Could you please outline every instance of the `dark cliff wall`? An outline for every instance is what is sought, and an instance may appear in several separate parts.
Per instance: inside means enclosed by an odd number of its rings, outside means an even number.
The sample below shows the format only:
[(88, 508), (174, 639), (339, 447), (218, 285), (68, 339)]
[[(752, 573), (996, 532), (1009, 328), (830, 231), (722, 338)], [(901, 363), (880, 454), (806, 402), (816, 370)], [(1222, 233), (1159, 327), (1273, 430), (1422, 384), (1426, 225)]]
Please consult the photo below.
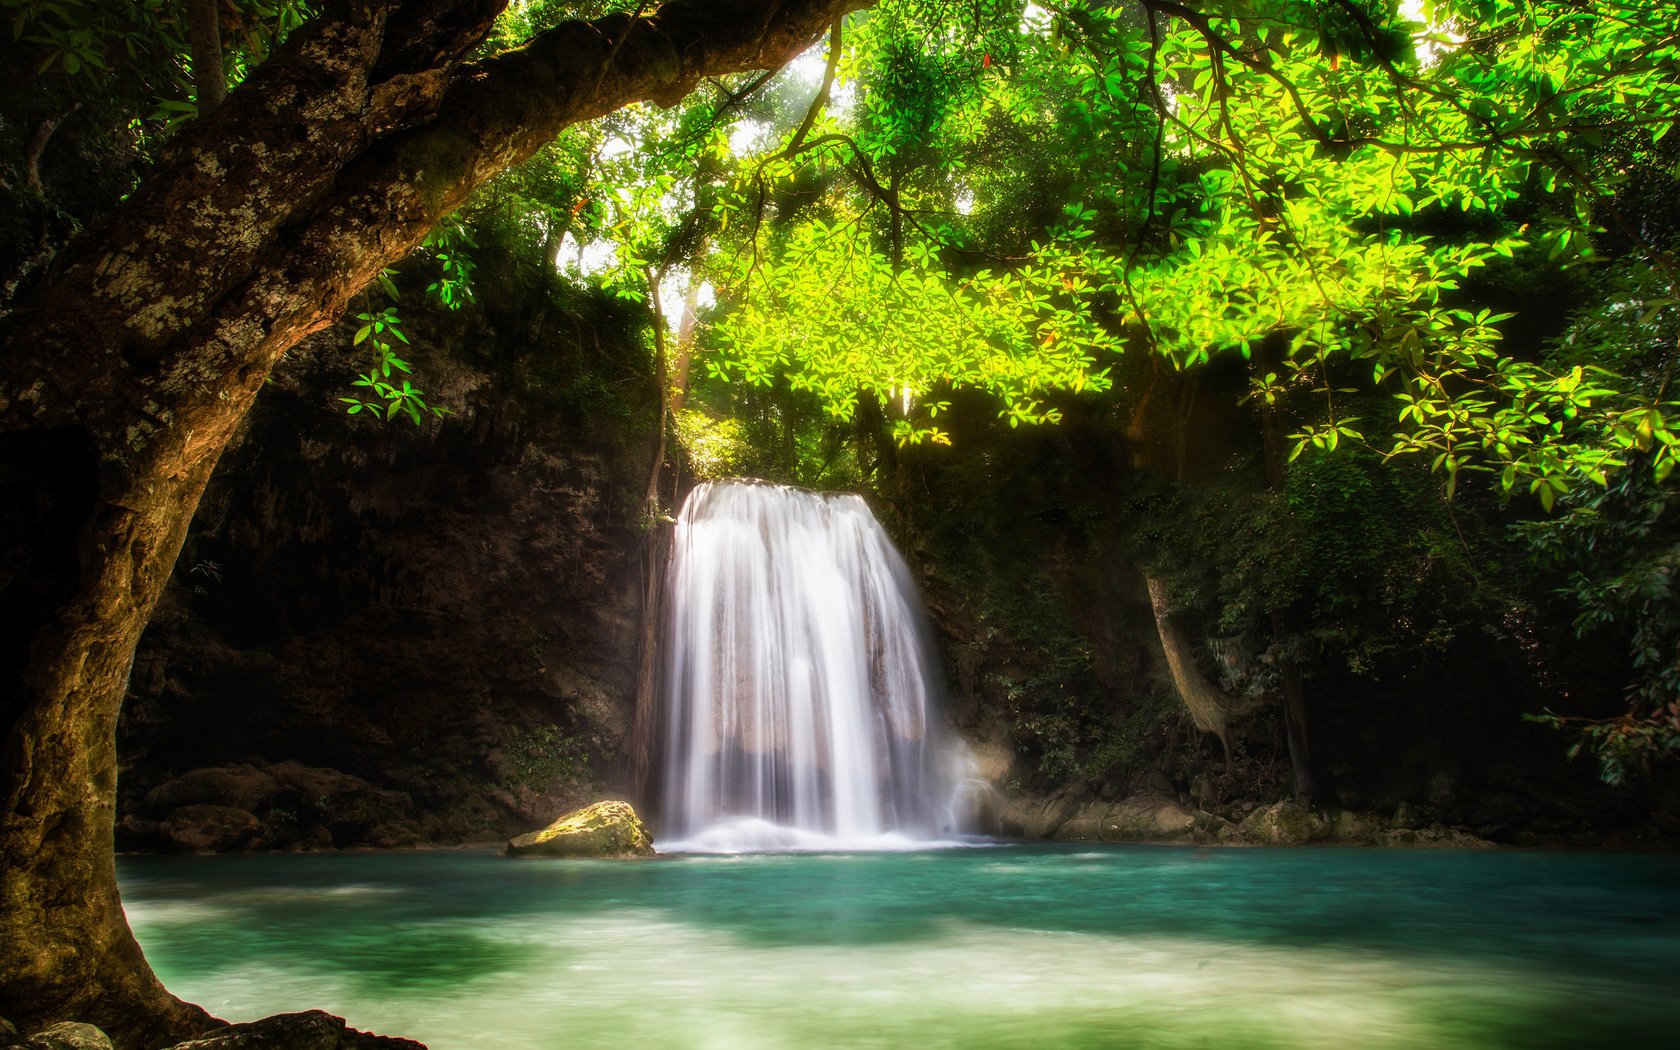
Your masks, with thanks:
[[(886, 503), (920, 577), (947, 659), (954, 720), (975, 744), (983, 774), (1007, 794), (1099, 800), (1148, 792), (1232, 821), (1293, 793), (1277, 671), (1282, 658), (1294, 657), (1304, 672), (1319, 805), (1427, 825), (1437, 821), (1503, 842), (1652, 842), (1680, 835), (1680, 800), (1671, 770), (1615, 788), (1600, 783), (1590, 757), (1569, 758), (1569, 737), (1523, 718), (1544, 708), (1572, 714), (1614, 715), (1623, 701), (1613, 671), (1626, 665), (1618, 639), (1577, 640), (1554, 579), (1528, 559), (1496, 500), (1463, 491), (1449, 509), (1425, 469), (1349, 455), (1295, 463), (1283, 493), (1272, 493), (1249, 442), (1211, 442), (1202, 466), (1176, 482), (1137, 466), (1124, 406), (1076, 401), (1059, 427), (1012, 430), (998, 425), (988, 405), (959, 402), (950, 416), (955, 445), (904, 453)], [(1196, 731), (1172, 687), (1144, 583), (1145, 569), (1170, 581), (1175, 614), (1205, 675), (1244, 709), (1232, 724), (1236, 759), (1228, 771), (1216, 740)], [(1293, 624), (1283, 633), (1268, 614), (1275, 603)]]
[(338, 399), (369, 360), (345, 324), (307, 343), (281, 366), (237, 445), (224, 458), (137, 661), (121, 731), (124, 847), (221, 849), (468, 841), (495, 838), (626, 784), (622, 756), (632, 720), (641, 610), (640, 511), (654, 446), (654, 386), (635, 317), (611, 301), (548, 289), (496, 294), (456, 312), (405, 305), (415, 383), (450, 414), (421, 426), (346, 415)]

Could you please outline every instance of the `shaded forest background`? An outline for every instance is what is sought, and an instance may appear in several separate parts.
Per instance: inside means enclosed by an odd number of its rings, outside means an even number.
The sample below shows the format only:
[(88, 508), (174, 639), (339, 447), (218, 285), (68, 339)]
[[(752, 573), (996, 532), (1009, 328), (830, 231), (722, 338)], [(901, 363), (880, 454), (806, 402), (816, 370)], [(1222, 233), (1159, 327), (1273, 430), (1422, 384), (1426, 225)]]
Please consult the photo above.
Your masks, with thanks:
[[(1671, 708), (1680, 625), (1669, 584), (1680, 538), (1648, 441), (1603, 479), (1529, 488), (1334, 435), (1350, 420), (1392, 417), (1392, 392), (1366, 382), (1356, 357), (1283, 365), (1299, 348), (1285, 327), (1238, 354), (1120, 353), (1074, 383), (1059, 358), (1003, 389), (912, 381), (874, 360), (849, 380), (758, 348), (759, 332), (800, 308), (799, 287), (730, 299), (744, 228), (788, 271), (825, 262), (787, 249), (863, 238), (888, 272), (938, 264), (972, 280), (986, 257), (1035, 252), (1044, 237), (1108, 244), (1122, 259), (1224, 234), (1190, 229), (1213, 163), (1185, 164), (1172, 210), (1160, 207), (1161, 159), (1151, 101), (1117, 93), (1100, 61), (1031, 98), (985, 94), (1000, 69), (1017, 85), (1055, 56), (1103, 55), (1111, 34), (1156, 25), (1146, 4), (1101, 27), (1068, 13), (1016, 39), (1022, 11), (1002, 4), (912, 48), (926, 6), (900, 5), (833, 63), (717, 83), (675, 110), (636, 110), (562, 140), (493, 184), (336, 325), (287, 355), (219, 469), (137, 661), (123, 720), (120, 846), (141, 849), (311, 848), (486, 841), (598, 795), (640, 790), (637, 712), (662, 535), (688, 486), (736, 474), (866, 493), (918, 571), (947, 664), (951, 713), (1000, 793), (1070, 805), (1149, 792), (1234, 819), (1281, 798), (1467, 830), (1503, 842), (1651, 842), (1679, 834)], [(1663, 256), (1680, 238), (1676, 140), (1607, 135), (1592, 146), (1594, 164), (1621, 171), (1594, 217), (1566, 215), (1536, 176), (1496, 209), (1442, 204), (1400, 222), (1406, 233), (1477, 244), (1521, 227), (1591, 230), (1490, 255), (1445, 288), (1446, 303), (1498, 328), (1503, 352), (1566, 375), (1576, 361), (1600, 364), (1660, 401), (1675, 354)], [(93, 60), (41, 15), (6, 46), (4, 279), (10, 297), (48, 269), (57, 248), (120, 201), (195, 95), (166, 77), (185, 44), (143, 4), (140, 25), (99, 27), (142, 44)], [(300, 7), (222, 4), (230, 79)], [(1064, 329), (1090, 346), (1143, 324), (1112, 297)], [(503, 23), (504, 45), (570, 9), (526, 3)], [(1186, 702), (1204, 687), (1219, 697), (1215, 726)], [(1348, 64), (1382, 65), (1372, 41), (1351, 39)], [(860, 101), (842, 118), (821, 106), (849, 84)], [(1336, 415), (1318, 410), (1319, 387), (1337, 389)], [(791, 163), (823, 139), (835, 156)], [(981, 816), (1003, 831), (1001, 804)]]

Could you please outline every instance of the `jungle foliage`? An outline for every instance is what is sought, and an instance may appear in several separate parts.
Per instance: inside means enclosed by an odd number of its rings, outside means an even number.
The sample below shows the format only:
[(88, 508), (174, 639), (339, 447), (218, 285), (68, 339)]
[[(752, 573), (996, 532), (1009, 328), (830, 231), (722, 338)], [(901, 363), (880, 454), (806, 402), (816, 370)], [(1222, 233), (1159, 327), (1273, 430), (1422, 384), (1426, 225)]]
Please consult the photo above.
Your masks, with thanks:
[[(1252, 485), (1219, 514), (1204, 496), (1182, 494), (1160, 507), (1155, 543), (1132, 548), (1141, 563), (1176, 567), (1185, 608), (1202, 611), (1207, 635), (1248, 636), (1274, 661), (1343, 664), (1358, 675), (1442, 648), (1474, 623), (1545, 696), (1536, 622), (1560, 595), (1573, 604), (1582, 637), (1626, 636), (1631, 659), (1623, 709), (1542, 716), (1583, 729), (1610, 780), (1680, 743), (1672, 683), (1680, 652), (1668, 586), (1676, 536), (1667, 498), (1679, 440), (1670, 382), (1680, 343), (1674, 118), (1680, 110), (1680, 41), (1672, 19), (1648, 3), (1326, 0), (1029, 4), (903, 0), (852, 18), (789, 74), (710, 85), (674, 111), (625, 113), (571, 213), (618, 247), (606, 279), (639, 296), (643, 269), (708, 284), (718, 300), (701, 332), (697, 408), (758, 421), (744, 448), (776, 448), (791, 480), (858, 476), (895, 495), (889, 469), (907, 446), (950, 443), (952, 400), (964, 389), (985, 393), (1008, 428), (1062, 421), (1072, 396), (1111, 406), (1117, 429), (1155, 414), (1136, 441), (1178, 443), (1178, 466), (1152, 464), (1172, 482), (1183, 482), (1187, 417), (1162, 435), (1161, 401), (1194, 402), (1197, 382), (1246, 413), (1251, 477), (1282, 471), (1266, 493)], [(1255, 538), (1248, 558), (1233, 558), (1183, 537), (1233, 533)]]
[[(1453, 599), (1453, 622), (1522, 620), (1561, 587), (1582, 637), (1626, 644), (1625, 711), (1543, 715), (1585, 731), (1611, 780), (1680, 742), (1680, 624), (1669, 589), (1677, 545), (1671, 480), (1680, 442), (1670, 381), (1680, 350), (1679, 37), (1670, 12), (1640, 0), (1233, 0), (1093, 2), (890, 0), (834, 26), (827, 45), (781, 72), (710, 79), (675, 107), (638, 106), (574, 129), (486, 187), (417, 262), (439, 303), (469, 295), (477, 241), (526, 260), (543, 281), (601, 284), (654, 315), (664, 385), (692, 374), (672, 423), (689, 477), (748, 471), (816, 485), (867, 483), (898, 496), (893, 471), (956, 439), (951, 406), (977, 390), (1006, 429), (1063, 421), (1076, 402), (1108, 415), (1117, 434), (1197, 382), (1243, 417), (1250, 479), (1281, 470), (1281, 483), (1236, 485), (1223, 507), (1162, 461), (1161, 526), (1128, 540), (1128, 557), (1173, 568), (1209, 635), (1253, 635), (1262, 650), (1373, 667), (1415, 642), (1378, 611)], [(158, 144), (195, 113), (194, 73), (178, 4), (5, 0), (15, 61), (45, 87), (7, 112), (8, 283), (28, 280), (62, 240), (128, 191)], [(372, 364), (334, 395), (351, 411), (429, 424), (436, 416), (403, 354), (402, 304), (385, 284), (357, 308)], [(236, 83), (311, 10), (289, 0), (227, 0), (220, 5), (226, 81)], [(513, 49), (556, 22), (644, 5), (513, 0), (483, 52)], [(1235, 520), (1267, 556), (1239, 558), (1193, 538), (1232, 534)], [(89, 180), (69, 175), (97, 142), (106, 153)], [(1183, 425), (1133, 440), (1195, 441)], [(676, 338), (684, 313), (698, 310), (691, 344)], [(1361, 622), (1353, 642), (1324, 625)]]

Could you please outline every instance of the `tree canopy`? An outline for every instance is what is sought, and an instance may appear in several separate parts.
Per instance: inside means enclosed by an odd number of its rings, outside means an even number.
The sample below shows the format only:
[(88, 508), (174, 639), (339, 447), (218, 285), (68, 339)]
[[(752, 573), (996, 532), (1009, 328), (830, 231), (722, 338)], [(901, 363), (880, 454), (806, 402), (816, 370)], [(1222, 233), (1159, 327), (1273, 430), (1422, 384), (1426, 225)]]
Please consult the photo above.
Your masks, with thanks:
[[(699, 360), (712, 378), (803, 396), (835, 420), (884, 411), (900, 443), (949, 442), (941, 417), (956, 390), (984, 390), (1010, 426), (1056, 422), (1068, 396), (1106, 391), (1137, 404), (1164, 382), (1234, 365), (1247, 373), (1246, 401), (1285, 428), (1282, 459), (1347, 447), (1427, 464), (1449, 501), (1466, 484), (1507, 501), (1546, 550), (1583, 549), (1610, 521), (1595, 510), (1636, 471), (1661, 501), (1680, 443), (1670, 381), (1680, 342), (1680, 291), (1673, 196), (1680, 89), (1680, 41), (1671, 18), (1641, 2), (1271, 2), (950, 5), (908, 1), (882, 4), (849, 20), (793, 74), (716, 85), (668, 113), (627, 111), (616, 134), (642, 147), (596, 169), (594, 188), (612, 215), (583, 237), (617, 238), (620, 265), (681, 265), (717, 291)], [(1640, 681), (1634, 721), (1598, 724), (1590, 732), (1661, 752), (1676, 745), (1672, 692)], [(1674, 668), (1673, 635), (1638, 644), (1640, 666)], [(1582, 583), (1592, 615), (1616, 616)]]
[[(1668, 510), (1679, 439), (1671, 380), (1680, 349), (1680, 209), (1675, 208), (1680, 32), (1670, 12), (1639, 0), (976, 0), (685, 0), (578, 4), (546, 0), (139, 0), (8, 0), (4, 305), (0, 313), (0, 481), (36, 495), (0, 515), (7, 560), (0, 637), (0, 848), (6, 853), (0, 934), (22, 947), (0, 982), (0, 1005), (25, 1018), (105, 1010), (134, 1042), (185, 1031), (204, 1017), (158, 989), (123, 924), (110, 855), (115, 723), (132, 654), (217, 457), (286, 350), (351, 311), (371, 364), (347, 389), (321, 392), (359, 415), (436, 426), (423, 374), (410, 377), (394, 265), (427, 267), (440, 302), (470, 294), (475, 241), (529, 254), (547, 279), (595, 280), (646, 304), (678, 436), (730, 462), (735, 431), (680, 400), (687, 375), (780, 415), (790, 444), (816, 448), (842, 425), (927, 453), (954, 439), (947, 413), (957, 399), (983, 397), (1010, 429), (1055, 423), (1091, 398), (1124, 408), (1136, 447), (1176, 445), (1181, 476), (1188, 423), (1160, 406), (1209, 375), (1239, 376), (1241, 408), (1258, 419), (1268, 486), (1285, 501), (1336, 452), (1424, 465), (1448, 501), (1472, 491), (1506, 506), (1536, 550), (1565, 567), (1584, 631), (1618, 624), (1632, 645), (1628, 713), (1584, 726), (1611, 778), (1680, 743), (1680, 620), (1669, 611), (1677, 543)], [(1310, 602), (1305, 589), (1267, 612), (1278, 636)]]

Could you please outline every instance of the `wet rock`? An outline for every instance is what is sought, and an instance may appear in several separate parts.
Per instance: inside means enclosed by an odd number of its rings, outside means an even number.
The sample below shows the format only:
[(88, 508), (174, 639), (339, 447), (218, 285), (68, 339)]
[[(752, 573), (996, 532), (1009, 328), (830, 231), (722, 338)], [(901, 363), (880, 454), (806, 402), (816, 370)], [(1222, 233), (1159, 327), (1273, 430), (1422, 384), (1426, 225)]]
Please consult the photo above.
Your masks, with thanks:
[(1383, 833), (1381, 840), (1385, 845), (1436, 848), (1497, 848), (1496, 844), (1461, 828), (1452, 828), (1438, 825), (1420, 829), (1400, 828)]
[(1136, 783), (1136, 791), (1142, 794), (1155, 795), (1171, 798), (1176, 796), (1177, 790), (1172, 779), (1160, 770), (1152, 770), (1139, 777)]
[(1103, 822), (1110, 808), (1106, 803), (1091, 803), (1075, 810), (1073, 814), (1052, 831), (1050, 837), (1060, 841), (1100, 841)]
[(1214, 843), (1224, 841), (1228, 829), (1235, 826), (1221, 815), (1203, 810), (1198, 810), (1192, 814), (1194, 824), (1190, 833), (1191, 840), (1200, 843)]
[(506, 852), (510, 855), (592, 858), (628, 858), (654, 855), (651, 840), (644, 826), (628, 803), (620, 801), (603, 801), (565, 815), (543, 829), (519, 836), (509, 841)]
[(252, 811), (277, 793), (279, 786), (272, 776), (250, 764), (194, 769), (151, 790), (145, 797), (145, 808), (150, 811), (167, 811), (188, 805), (203, 804), (217, 805)]
[(1329, 822), (1329, 838), (1339, 844), (1352, 845), (1374, 845), (1384, 831), (1380, 823), (1380, 819), (1351, 810), (1337, 810), (1331, 814)]
[(1054, 832), (1054, 838), (1064, 841), (1155, 841), (1181, 839), (1189, 835), (1195, 824), (1195, 816), (1179, 802), (1148, 795), (1136, 795), (1116, 803), (1094, 802), (1081, 807)]
[(1215, 841), (1224, 845), (1250, 845), (1254, 842), (1242, 824), (1226, 822), (1214, 832)]
[(71, 1022), (61, 1022), (35, 1034), (21, 1045), (28, 1050), (113, 1050), (113, 1045), (108, 1036), (100, 1029), (90, 1024)]
[(159, 824), (159, 832), (173, 850), (192, 853), (216, 853), (244, 848), (261, 831), (261, 824), (253, 814), (245, 810), (228, 806), (195, 804), (177, 808)]
[(199, 853), (269, 848), (332, 848), (334, 844), (358, 844), (389, 848), (415, 845), (424, 838), (410, 816), (413, 806), (408, 794), (379, 788), (356, 776), (337, 770), (288, 761), (265, 767), (244, 764), (194, 769), (149, 791), (139, 812), (126, 815), (121, 824), (127, 846)]
[(423, 1044), (405, 1039), (374, 1035), (349, 1028), (345, 1020), (320, 1010), (301, 1013), (278, 1015), (250, 1023), (234, 1025), (212, 1031), (196, 1039), (178, 1044), (167, 1050), (365, 1050), (426, 1050)]
[(421, 844), (422, 837), (412, 823), (404, 822), (386, 822), (370, 828), (364, 837), (368, 845), (383, 849), (410, 848)]
[(1328, 822), (1321, 816), (1313, 813), (1294, 802), (1285, 800), (1276, 803), (1265, 809), (1258, 809), (1244, 820), (1242, 827), (1246, 834), (1259, 842), (1277, 845), (1302, 845), (1325, 839), (1329, 832)]
[(335, 846), (331, 831), (321, 824), (315, 823), (305, 828), (301, 838), (291, 845), (291, 849), (299, 851), (324, 850), (332, 850)]
[(1048, 797), (1028, 796), (1014, 798), (1004, 807), (1000, 820), (1002, 835), (1030, 839), (1045, 839), (1054, 837), (1057, 831), (1079, 811), (1082, 799), (1070, 793), (1059, 792)]
[(360, 777), (334, 769), (308, 766), (295, 761), (286, 761), (270, 767), (266, 770), (280, 788), (274, 800), (286, 811), (313, 817), (328, 829), (336, 842), (369, 842), (368, 833), (375, 828), (384, 827), (387, 835), (393, 834), (393, 825), (406, 825), (406, 833), (418, 839), (418, 833), (411, 822), (412, 802), (406, 793), (378, 788)]
[(1217, 793), (1210, 778), (1203, 773), (1192, 780), (1189, 790), (1191, 797), (1199, 801), (1218, 802)]
[(1104, 838), (1180, 838), (1188, 834), (1194, 825), (1194, 815), (1182, 804), (1169, 800), (1147, 795), (1140, 795), (1123, 800), (1112, 807), (1103, 824)]

